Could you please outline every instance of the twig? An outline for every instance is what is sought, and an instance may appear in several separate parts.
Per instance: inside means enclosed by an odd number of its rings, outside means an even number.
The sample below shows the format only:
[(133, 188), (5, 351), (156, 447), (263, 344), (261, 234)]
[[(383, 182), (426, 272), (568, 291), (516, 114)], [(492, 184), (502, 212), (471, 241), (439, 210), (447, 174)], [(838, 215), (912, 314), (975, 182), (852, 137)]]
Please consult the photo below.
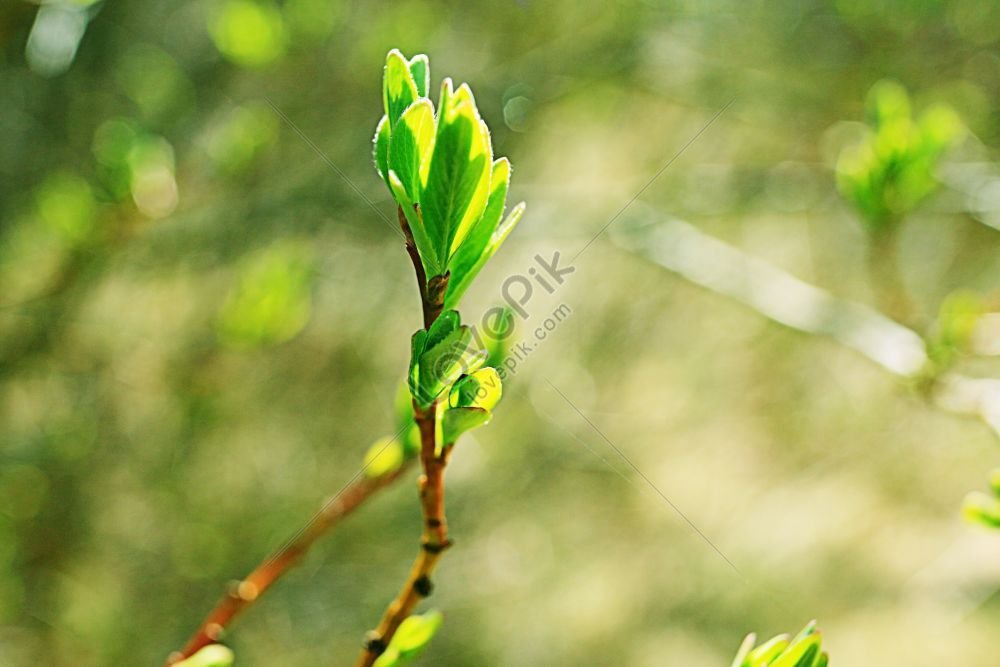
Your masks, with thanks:
[[(618, 235), (615, 240), (622, 246), (680, 275), (687, 280), (745, 304), (763, 316), (790, 328), (812, 335), (825, 335), (858, 352), (907, 382), (919, 380), (928, 363), (925, 342), (915, 331), (866, 306), (840, 299), (726, 243), (707, 235), (688, 223), (677, 220), (667, 220), (646, 228), (636, 228), (634, 236)], [(932, 400), (933, 405), (950, 413), (979, 418), (1000, 438), (1000, 380), (989, 378), (969, 378), (953, 372), (926, 378), (922, 393)], [(660, 215), (647, 208), (649, 216)]]
[[(436, 401), (426, 408), (422, 408), (414, 401), (414, 417), (420, 431), (422, 474), (419, 480), (419, 489), (424, 522), (420, 550), (407, 579), (399, 593), (386, 609), (377, 628), (368, 633), (356, 667), (370, 667), (387, 648), (400, 625), (413, 611), (419, 601), (431, 594), (433, 587), (431, 577), (443, 553), (451, 544), (448, 534), (444, 505), (444, 474), (454, 443), (447, 443), (438, 448), (437, 435), (437, 419), (438, 405)], [(427, 282), (420, 259), (414, 248), (410, 255), (413, 260), (422, 298), (425, 328), (429, 328), (441, 313), (449, 275), (434, 276)], [(400, 223), (408, 240), (407, 247), (409, 252), (413, 236), (400, 208)]]
[[(234, 582), (182, 649), (170, 655), (165, 663), (169, 666), (190, 657), (203, 647), (218, 641), (224, 630), (236, 616), (250, 606), (303, 556), (320, 537), (377, 491), (398, 479), (414, 460), (409, 458), (396, 470), (375, 478), (362, 477), (354, 482), (311, 520), (296, 538), (270, 556), (243, 580)], [(444, 511), (444, 471), (451, 452), (451, 445), (445, 445), (438, 453), (435, 432), (437, 403), (423, 411), (414, 405), (415, 419), (421, 432), (421, 460), (424, 472), (420, 479), (420, 492), (425, 518), (425, 531), (420, 554), (402, 591), (387, 611), (375, 634), (384, 644), (369, 639), (360, 664), (370, 665), (384, 649), (404, 619), (411, 614), (418, 601), (431, 593), (430, 578), (442, 552), (449, 546)], [(449, 275), (427, 278), (404, 213), (400, 207), (398, 214), (408, 253), (414, 266), (420, 291), (425, 328), (429, 327), (441, 313)]]
[(314, 543), (341, 519), (349, 514), (379, 490), (391, 484), (407, 470), (414, 459), (408, 459), (395, 470), (375, 478), (361, 477), (352, 483), (332, 502), (312, 518), (299, 535), (260, 564), (252, 573), (242, 580), (233, 582), (226, 593), (181, 650), (170, 655), (165, 664), (172, 665), (191, 656), (203, 647), (218, 641), (223, 631), (238, 614), (250, 606), (276, 581), (301, 559)]

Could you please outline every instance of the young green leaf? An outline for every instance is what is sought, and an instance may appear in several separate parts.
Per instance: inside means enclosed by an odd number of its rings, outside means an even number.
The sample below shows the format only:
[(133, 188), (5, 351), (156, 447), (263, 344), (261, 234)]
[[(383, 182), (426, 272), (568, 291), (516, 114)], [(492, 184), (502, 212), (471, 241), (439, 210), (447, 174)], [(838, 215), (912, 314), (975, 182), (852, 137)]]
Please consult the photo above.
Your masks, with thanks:
[(233, 664), (234, 656), (232, 650), (225, 646), (220, 644), (211, 644), (201, 649), (192, 656), (181, 662), (177, 663), (174, 667), (229, 667)]
[(408, 223), (419, 255), (427, 275), (432, 276), (443, 274), (446, 269), (437, 252), (425, 225), (423, 215), (410, 199), (404, 186), (394, 171), (390, 169), (389, 174), (389, 186)]
[(426, 345), (427, 349), (437, 346), (445, 337), (456, 329), (461, 325), (461, 318), (458, 310), (444, 310), (432, 324), (428, 331), (428, 335)]
[(967, 520), (977, 523), (989, 528), (1000, 528), (1000, 500), (984, 493), (978, 492), (972, 492), (966, 496), (962, 508), (962, 513)]
[(480, 331), (482, 335), (484, 345), (489, 353), (485, 365), (490, 367), (499, 368), (508, 357), (517, 330), (513, 309), (507, 305), (490, 309), (484, 317), (483, 325)]
[(373, 664), (373, 667), (403, 667), (419, 656), (429, 643), (442, 623), (443, 617), (440, 612), (435, 610), (422, 615), (411, 615), (403, 621), (386, 649)]
[(363, 465), (364, 472), (369, 478), (376, 479), (396, 471), (402, 464), (405, 458), (405, 453), (403, 444), (398, 437), (384, 437), (374, 442), (365, 454)]
[(445, 411), (442, 418), (442, 443), (454, 443), (463, 433), (488, 423), (492, 416), (491, 412), (482, 408), (469, 407), (465, 408), (451, 408)]
[(510, 212), (502, 224), (510, 175), (510, 163), (504, 158), (494, 161), (489, 129), (480, 116), (471, 88), (464, 83), (456, 89), (447, 77), (442, 83), (436, 114), (427, 94), (429, 89), (429, 61), (424, 54), (407, 61), (396, 49), (387, 55), (383, 88), (385, 116), (376, 129), (373, 150), (376, 167), (402, 211), (428, 278), (450, 274), (445, 299), (446, 308), (454, 308), (480, 270), (516, 225), (524, 210), (523, 203)]
[(409, 61), (409, 68), (416, 87), (417, 91), (419, 97), (428, 97), (429, 91), (429, 61), (427, 55), (423, 54), (418, 54)]
[(377, 658), (373, 664), (373, 667), (400, 667), (405, 664), (400, 655), (399, 651), (395, 648), (389, 647)]
[(488, 423), (492, 415), (492, 411), (502, 396), (502, 383), (494, 368), (483, 368), (459, 379), (452, 387), (449, 397), (449, 408), (444, 413), (442, 420), (443, 442), (452, 443), (463, 433)]
[(388, 186), (389, 154), (390, 134), (388, 116), (383, 115), (377, 127), (373, 140), (373, 156), (377, 171)]
[(420, 203), (423, 181), (426, 177), (426, 167), (429, 163), (433, 148), (435, 130), (433, 106), (429, 100), (422, 99), (415, 102), (404, 111), (393, 131), (389, 148), (388, 161), (389, 168), (396, 173), (410, 200), (416, 204)]
[(411, 339), (411, 356), (407, 378), (407, 382), (411, 396), (415, 396), (418, 391), (420, 378), (419, 367), (419, 360), (425, 348), (427, 335), (427, 331), (421, 329), (414, 333)]
[(468, 326), (462, 326), (447, 335), (435, 347), (429, 347), (420, 357), (418, 371), (419, 375), (418, 390), (414, 397), (424, 408), (435, 400), (456, 380), (464, 373), (480, 367), (485, 358), (485, 351), (476, 351), (471, 330)]
[(789, 635), (779, 635), (755, 648), (756, 635), (749, 634), (742, 644), (731, 667), (826, 667), (829, 657), (821, 651), (821, 635), (817, 629), (815, 621), (811, 621), (793, 638), (789, 639)]
[(452, 292), (449, 285), (449, 290), (446, 294), (446, 307), (456, 307), (465, 290), (486, 263), (493, 257), (505, 240), (514, 229), (524, 214), (526, 207), (525, 202), (519, 202), (493, 233), (487, 245), (471, 268), (466, 271), (467, 280), (460, 281), (459, 286)]
[[(414, 418), (412, 404), (412, 400), (407, 383), (404, 381), (398, 384), (393, 404), (394, 409), (396, 430), (400, 430), (409, 425), (414, 424)], [(412, 353), (413, 342), (411, 338), (411, 364), (413, 360)]]
[(813, 635), (794, 644), (783, 653), (774, 661), (770, 663), (769, 667), (812, 667), (819, 655), (821, 638), (819, 635)]
[[(456, 113), (466, 113), (475, 118), (478, 134), (474, 135), (469, 160), (478, 165), (479, 177), (469, 203), (464, 213), (450, 230), (449, 257), (453, 256), (466, 238), (471, 229), (481, 218), (486, 208), (490, 187), (493, 158), (492, 145), (489, 130), (485, 123), (480, 117), (469, 92), (470, 102), (464, 103), (457, 107)], [(468, 88), (463, 83), (463, 88)]]
[(439, 122), (443, 119), (452, 105), (454, 94), (453, 83), (450, 77), (446, 77), (442, 82), (438, 103), (437, 116)]
[(476, 371), (459, 379), (454, 385), (449, 397), (449, 405), (454, 408), (474, 407), (490, 411), (496, 406), (502, 396), (502, 384), (496, 369), (487, 367)]
[(397, 649), (402, 657), (408, 659), (414, 658), (427, 646), (442, 624), (443, 616), (439, 611), (433, 610), (424, 614), (411, 616), (404, 620), (397, 631), (390, 644), (393, 648)]
[(384, 70), (383, 89), (383, 100), (384, 110), (389, 119), (389, 130), (393, 131), (403, 111), (413, 103), (418, 97), (418, 91), (407, 61), (397, 49), (393, 49), (388, 53)]
[(789, 639), (788, 635), (780, 635), (773, 638), (751, 651), (749, 655), (749, 662), (752, 667), (764, 666), (768, 665), (789, 646)]
[(446, 307), (455, 307), (485, 262), (480, 260), (499, 224), (504, 211), (510, 176), (510, 162), (503, 157), (494, 161), (491, 168), (490, 185), (486, 206), (478, 221), (472, 226), (449, 263), (451, 275), (445, 299)]
[[(438, 257), (447, 263), (456, 232), (480, 191), (484, 173), (490, 166), (479, 120), (473, 104), (464, 100), (456, 93), (453, 100), (449, 97), (450, 82), (446, 81), (439, 106), (436, 139), (421, 203), (421, 211), (430, 237)], [(457, 106), (450, 106), (454, 100), (458, 100)]]
[(748, 656), (753, 648), (756, 641), (756, 633), (749, 633), (744, 639), (732, 663), (731, 667), (750, 667)]

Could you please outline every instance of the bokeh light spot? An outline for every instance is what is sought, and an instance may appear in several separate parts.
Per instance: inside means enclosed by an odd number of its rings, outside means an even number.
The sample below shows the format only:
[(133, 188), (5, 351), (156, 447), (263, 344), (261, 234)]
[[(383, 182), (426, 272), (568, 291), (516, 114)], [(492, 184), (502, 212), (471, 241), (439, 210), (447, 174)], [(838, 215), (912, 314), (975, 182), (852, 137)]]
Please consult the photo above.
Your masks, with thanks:
[(222, 7), (210, 25), (210, 34), (217, 48), (224, 57), (238, 65), (250, 67), (265, 65), (275, 61), (284, 54), (287, 42), (287, 33), (281, 13), (270, 3), (247, 0), (229, 0)]

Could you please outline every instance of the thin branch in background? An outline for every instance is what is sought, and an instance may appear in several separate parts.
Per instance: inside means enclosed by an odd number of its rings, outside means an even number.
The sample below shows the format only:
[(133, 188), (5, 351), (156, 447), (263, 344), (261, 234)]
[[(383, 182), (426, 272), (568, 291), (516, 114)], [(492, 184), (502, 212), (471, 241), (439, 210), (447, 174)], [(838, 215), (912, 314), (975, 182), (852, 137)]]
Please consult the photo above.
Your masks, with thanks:
[[(298, 533), (264, 561), (244, 579), (232, 583), (226, 593), (189, 639), (183, 649), (168, 656), (166, 664), (171, 665), (190, 657), (202, 648), (217, 641), (236, 616), (256, 602), (264, 592), (299, 561), (320, 537), (324, 535), (335, 525), (380, 490), (392, 484), (408, 470), (413, 460), (408, 458), (396, 469), (374, 478), (363, 475), (370, 463), (360, 469), (344, 487), (326, 502), (323, 506)], [(404, 427), (371, 458), (372, 462), (403, 433)]]
[[(903, 380), (914, 380), (927, 367), (928, 358), (924, 341), (919, 334), (867, 306), (836, 298), (825, 291), (807, 283), (764, 261), (703, 233), (689, 223), (669, 218), (646, 206), (645, 214), (653, 223), (635, 226), (616, 235), (615, 243), (680, 275), (685, 279), (743, 303), (769, 319), (807, 334), (824, 335), (860, 353)], [(1000, 380), (974, 379), (949, 371), (933, 379), (932, 395), (935, 406), (951, 413), (979, 418), (1000, 438)]]
[(571, 259), (571, 264), (596, 241), (660, 176), (670, 166), (735, 102), (735, 97), (726, 103), (644, 184), (639, 190)]

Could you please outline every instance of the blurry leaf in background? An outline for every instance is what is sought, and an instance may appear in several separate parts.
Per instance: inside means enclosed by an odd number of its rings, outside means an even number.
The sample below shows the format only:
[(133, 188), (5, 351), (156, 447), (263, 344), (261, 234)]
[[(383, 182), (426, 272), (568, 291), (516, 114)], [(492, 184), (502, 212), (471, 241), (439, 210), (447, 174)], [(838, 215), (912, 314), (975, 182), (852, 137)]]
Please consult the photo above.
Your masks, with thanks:
[(962, 509), (964, 517), (971, 522), (995, 529), (1000, 529), (1000, 469), (994, 469), (991, 474), (989, 480), (993, 496), (983, 492), (971, 492), (965, 498)]
[(401, 667), (409, 663), (419, 655), (429, 643), (441, 625), (444, 616), (438, 611), (434, 610), (423, 614), (410, 616), (403, 621), (386, 650), (374, 663), (374, 667)]
[(965, 130), (956, 113), (948, 107), (941, 105), (930, 108), (916, 120), (912, 118), (909, 97), (905, 89), (898, 83), (884, 80), (875, 84), (869, 92), (867, 103), (867, 114), (871, 127), (860, 143), (843, 150), (837, 164), (837, 181), (842, 195), (856, 206), (868, 231), (874, 233), (890, 232), (900, 221), (937, 188), (935, 171), (945, 150), (958, 141)]
[(324, 0), (286, 0), (282, 8), (283, 15), (290, 30), (295, 36), (297, 42), (303, 38), (309, 41), (320, 41), (328, 36), (336, 25), (341, 13), (342, 5)]
[(272, 63), (284, 55), (288, 40), (287, 32), (282, 15), (275, 5), (265, 0), (227, 0), (210, 21), (209, 32), (217, 48), (224, 57), (240, 66), (255, 67)]
[(964, 500), (962, 511), (965, 518), (971, 522), (980, 524), (989, 528), (1000, 529), (1000, 499), (982, 492), (971, 492)]
[(959, 291), (951, 294), (943, 300), (936, 323), (927, 341), (928, 360), (935, 365), (935, 373), (939, 373), (953, 363), (956, 357), (968, 351), (971, 341), (979, 320), (986, 311), (985, 305), (982, 298), (975, 294), (963, 291)]
[(108, 197), (113, 201), (120, 201), (128, 197), (131, 191), (131, 173), (128, 157), (137, 139), (138, 131), (132, 122), (124, 118), (113, 118), (103, 122), (95, 131), (92, 146), (92, 151), (98, 164), (98, 175)]
[(46, 499), (49, 488), (49, 480), (45, 473), (32, 465), (24, 464), (15, 464), (0, 469), (0, 512), (14, 520), (29, 520), (37, 515)]
[(11, 566), (18, 555), (19, 542), (13, 521), (9, 520), (4, 514), (0, 512), (0, 623), (7, 623), (13, 621), (21, 611), (25, 594), (24, 585), (16, 569)]
[(133, 121), (122, 118), (113, 118), (100, 125), (95, 132), (92, 144), (92, 151), (98, 163), (98, 173), (107, 196), (113, 201), (120, 201), (129, 193), (139, 211), (150, 218), (163, 218), (173, 212), (179, 202), (179, 193), (175, 175), (175, 159), (172, 145), (163, 137), (141, 131)]
[(230, 667), (234, 661), (234, 654), (229, 648), (220, 644), (212, 644), (203, 648), (191, 657), (175, 665), (175, 667)]
[(217, 330), (220, 341), (234, 347), (251, 347), (285, 342), (303, 330), (311, 317), (311, 289), (314, 277), (314, 261), (311, 252), (301, 244), (283, 242), (258, 252), (245, 260), (239, 274), (238, 284), (233, 288), (218, 317)]
[(209, 128), (206, 140), (206, 151), (210, 159), (221, 171), (235, 174), (245, 169), (262, 150), (273, 143), (277, 135), (279, 127), (277, 117), (270, 109), (261, 104), (250, 103), (233, 108)]
[(146, 135), (137, 138), (129, 152), (127, 161), (130, 172), (130, 187), (133, 200), (140, 212), (151, 218), (160, 218), (168, 216), (177, 206), (179, 195), (174, 172), (175, 167), (173, 147), (164, 138), (153, 135)]
[(73, 245), (88, 239), (94, 230), (97, 217), (97, 205), (91, 188), (87, 181), (77, 175), (66, 172), (56, 172), (45, 180), (35, 192), (35, 201), (38, 214), (42, 221), (65, 241), (67, 245)]
[(195, 110), (196, 91), (193, 84), (177, 61), (163, 49), (148, 43), (140, 43), (129, 48), (119, 59), (115, 72), (115, 79), (126, 96), (136, 104), (142, 118), (157, 127), (161, 124), (168, 125), (176, 122)]
[(97, 0), (68, 0), (43, 3), (39, 8), (25, 47), (25, 58), (30, 68), (37, 74), (47, 77), (57, 76), (68, 70), (74, 59), (90, 18), (88, 8)]
[(402, 440), (404, 436), (402, 435), (395, 437), (385, 437), (375, 441), (369, 448), (364, 457), (363, 466), (366, 475), (371, 478), (377, 478), (395, 471), (401, 466), (405, 458), (404, 444)]
[(534, 97), (535, 93), (533, 87), (525, 83), (516, 83), (505, 90), (502, 97), (502, 111), (505, 125), (510, 129), (516, 132), (525, 132), (535, 106)]

